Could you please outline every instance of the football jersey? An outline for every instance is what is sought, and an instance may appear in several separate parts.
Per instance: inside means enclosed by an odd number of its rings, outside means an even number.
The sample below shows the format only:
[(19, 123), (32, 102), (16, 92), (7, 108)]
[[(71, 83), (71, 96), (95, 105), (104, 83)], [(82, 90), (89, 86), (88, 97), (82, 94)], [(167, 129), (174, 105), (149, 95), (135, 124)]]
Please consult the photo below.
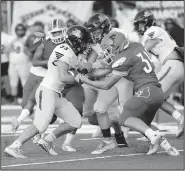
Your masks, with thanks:
[(4, 32), (1, 32), (1, 63), (9, 62), (8, 61), (8, 57), (6, 53), (5, 54), (5, 50), (9, 45), (13, 39), (13, 37)]
[(154, 71), (154, 67), (155, 68), (148, 55), (148, 54), (144, 48), (140, 43), (132, 42), (134, 43), (130, 43), (128, 47), (123, 51), (119, 53), (119, 54), (115, 56), (114, 61), (112, 64), (113, 74), (124, 76), (127, 79), (133, 82), (134, 84), (134, 90), (136, 91), (144, 85), (150, 83), (160, 86), (160, 83), (159, 83)]
[[(51, 40), (52, 39), (45, 39), (44, 42), (44, 49), (42, 57), (43, 60), (48, 60), (51, 54), (57, 45), (58, 44), (54, 44)], [(37, 76), (44, 77), (46, 75), (47, 69), (44, 68), (40, 66), (36, 67), (32, 66), (30, 70), (31, 73)]]
[(142, 45), (145, 46), (145, 44), (148, 40), (152, 39), (156, 39), (157, 38), (161, 40), (158, 44), (157, 44), (150, 50), (153, 54), (157, 56), (162, 65), (168, 56), (174, 49), (177, 45), (173, 38), (162, 28), (157, 26), (150, 26), (152, 27), (148, 28), (144, 34), (142, 42)]
[(11, 42), (9, 55), (9, 59), (10, 63), (15, 64), (21, 64), (26, 63), (30, 61), (29, 58), (24, 52), (25, 37), (21, 38), (16, 38)]
[(40, 85), (42, 85), (56, 92), (61, 93), (61, 92), (66, 84), (61, 81), (60, 76), (59, 69), (57, 66), (57, 64), (59, 61), (67, 63), (70, 67), (69, 66), (69, 70), (72, 68), (77, 69), (78, 65), (78, 61), (79, 62), (77, 57), (71, 48), (65, 43), (57, 46), (56, 47), (51, 54), (51, 55), (48, 62), (48, 69), (44, 78)]
[(34, 42), (37, 37), (33, 32), (32, 34), (28, 36), (26, 40), (25, 45), (31, 53), (33, 58), (35, 52), (37, 48), (40, 44), (42, 42), (40, 38), (40, 41), (39, 41), (35, 43)]

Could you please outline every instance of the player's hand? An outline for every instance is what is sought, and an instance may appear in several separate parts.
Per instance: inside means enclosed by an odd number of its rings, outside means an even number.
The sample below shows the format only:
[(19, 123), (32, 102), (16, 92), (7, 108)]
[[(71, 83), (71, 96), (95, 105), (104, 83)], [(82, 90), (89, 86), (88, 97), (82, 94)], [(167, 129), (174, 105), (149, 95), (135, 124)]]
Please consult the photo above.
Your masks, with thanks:
[(82, 73), (81, 75), (80, 73), (76, 75), (75, 77), (76, 83), (77, 81), (80, 85), (81, 83)]

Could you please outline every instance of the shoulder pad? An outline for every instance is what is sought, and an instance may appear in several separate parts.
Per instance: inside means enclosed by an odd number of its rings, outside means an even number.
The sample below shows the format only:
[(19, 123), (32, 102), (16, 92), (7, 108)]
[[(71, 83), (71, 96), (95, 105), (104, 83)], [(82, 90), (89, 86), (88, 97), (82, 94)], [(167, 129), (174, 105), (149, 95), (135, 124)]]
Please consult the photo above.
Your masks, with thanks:
[(144, 35), (145, 37), (146, 35), (149, 39), (153, 39), (159, 36), (161, 32), (159, 27), (155, 26), (153, 26), (148, 29), (147, 30)]

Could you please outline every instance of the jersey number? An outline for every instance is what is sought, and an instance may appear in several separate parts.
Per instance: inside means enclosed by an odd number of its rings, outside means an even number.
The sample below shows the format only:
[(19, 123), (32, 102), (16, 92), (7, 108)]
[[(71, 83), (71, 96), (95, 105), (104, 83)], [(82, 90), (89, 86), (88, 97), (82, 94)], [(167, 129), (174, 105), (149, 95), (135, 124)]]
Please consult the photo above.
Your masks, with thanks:
[[(55, 64), (60, 58), (64, 56), (64, 54), (57, 52), (55, 52), (55, 53), (57, 60), (55, 60), (51, 63), (55, 66), (57, 66), (57, 64)], [(68, 50), (68, 47), (67, 47), (63, 45), (59, 47), (65, 49), (63, 50)]]
[(147, 66), (142, 69), (147, 73), (150, 73), (152, 71), (152, 67), (149, 61), (151, 61), (149, 56), (144, 50), (143, 52), (136, 55), (137, 57), (141, 58), (142, 62), (146, 64)]

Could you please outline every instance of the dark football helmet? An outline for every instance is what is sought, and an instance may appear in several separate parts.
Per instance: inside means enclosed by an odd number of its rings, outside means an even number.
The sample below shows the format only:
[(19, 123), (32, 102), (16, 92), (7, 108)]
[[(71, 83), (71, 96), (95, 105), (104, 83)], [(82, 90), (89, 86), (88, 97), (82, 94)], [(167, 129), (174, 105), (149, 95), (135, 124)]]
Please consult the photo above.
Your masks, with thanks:
[(134, 25), (135, 29), (139, 34), (143, 35), (146, 30), (150, 27), (154, 25), (155, 25), (156, 20), (155, 19), (153, 14), (149, 11), (143, 11), (145, 10), (138, 12), (134, 19)]
[(89, 40), (90, 34), (90, 32), (84, 27), (79, 25), (75, 25), (73, 26), (72, 26), (67, 29), (66, 36), (66, 42), (74, 51), (78, 56), (79, 53), (83, 53), (88, 47)]
[(92, 33), (93, 37), (96, 42), (97, 43), (101, 43), (102, 38), (103, 40), (104, 35), (109, 33), (111, 29), (111, 23), (108, 17), (104, 14), (94, 14), (94, 15), (90, 17), (88, 21), (83, 25)]
[(25, 25), (21, 23), (19, 24), (17, 24), (15, 28), (15, 32), (18, 37), (24, 37), (26, 34), (27, 29)]

